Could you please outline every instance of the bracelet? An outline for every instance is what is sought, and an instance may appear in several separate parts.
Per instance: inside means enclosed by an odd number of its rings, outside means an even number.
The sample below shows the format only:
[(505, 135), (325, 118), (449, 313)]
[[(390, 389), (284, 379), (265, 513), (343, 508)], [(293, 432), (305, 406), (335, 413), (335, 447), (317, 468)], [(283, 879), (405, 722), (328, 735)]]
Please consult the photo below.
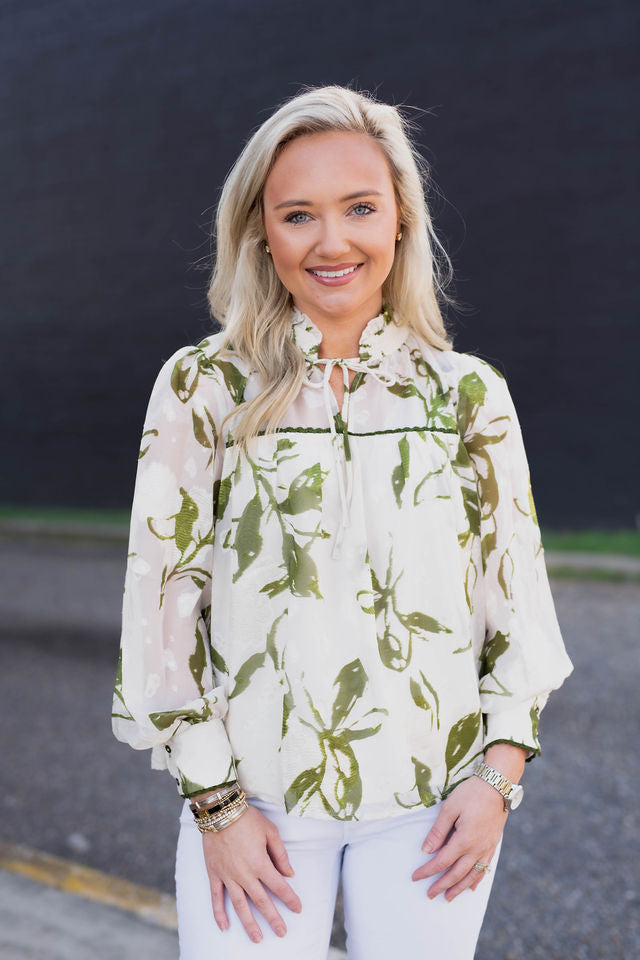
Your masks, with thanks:
[(246, 795), (242, 795), (237, 797), (234, 801), (215, 811), (208, 812), (195, 818), (196, 822), (201, 822), (216, 821), (225, 816), (243, 804), (246, 799)]
[(213, 818), (213, 817), (195, 821), (197, 827), (201, 834), (209, 831), (214, 832), (218, 832), (238, 819), (249, 808), (245, 799), (236, 809), (229, 813)]
[(196, 819), (207, 813), (211, 813), (223, 809), (238, 798), (242, 793), (241, 787), (237, 786), (223, 796), (221, 800), (215, 797), (211, 797), (190, 806), (191, 811)]
[(246, 802), (246, 794), (241, 790), (238, 795), (231, 801), (222, 805), (214, 810), (206, 811), (198, 814), (194, 814), (195, 823), (206, 823), (217, 822), (225, 817)]
[(239, 785), (236, 780), (233, 783), (226, 785), (210, 796), (201, 800), (190, 800), (190, 808), (194, 814), (195, 813), (200, 810), (207, 808), (207, 806), (213, 803), (216, 803), (225, 798), (235, 791), (239, 789)]

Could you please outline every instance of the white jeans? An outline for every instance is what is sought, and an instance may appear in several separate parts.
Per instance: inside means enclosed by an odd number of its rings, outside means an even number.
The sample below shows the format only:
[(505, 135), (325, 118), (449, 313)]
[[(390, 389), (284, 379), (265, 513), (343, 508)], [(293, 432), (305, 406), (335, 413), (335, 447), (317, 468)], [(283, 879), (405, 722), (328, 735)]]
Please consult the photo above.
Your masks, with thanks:
[[(201, 838), (186, 800), (181, 815), (176, 861), (176, 883), (180, 960), (301, 960), (327, 960), (340, 872), (342, 876), (345, 927), (349, 960), (389, 960), (394, 957), (428, 958), (432, 960), (472, 960), (492, 885), (493, 873), (487, 873), (475, 891), (466, 890), (450, 903), (441, 894), (431, 901), (425, 893), (436, 877), (413, 881), (410, 874), (429, 859), (420, 848), (439, 811), (439, 804), (383, 819), (364, 821), (328, 821), (287, 814), (284, 808), (252, 796), (249, 801), (277, 825), (296, 875), (286, 880), (302, 901), (302, 912), (296, 915), (273, 893), (267, 890), (288, 928), (284, 938), (279, 938), (254, 904), (248, 899), (264, 938), (258, 943), (251, 942), (225, 890), (225, 905), (230, 927), (221, 932), (214, 918)], [(495, 869), (500, 851), (500, 844), (491, 863)]]

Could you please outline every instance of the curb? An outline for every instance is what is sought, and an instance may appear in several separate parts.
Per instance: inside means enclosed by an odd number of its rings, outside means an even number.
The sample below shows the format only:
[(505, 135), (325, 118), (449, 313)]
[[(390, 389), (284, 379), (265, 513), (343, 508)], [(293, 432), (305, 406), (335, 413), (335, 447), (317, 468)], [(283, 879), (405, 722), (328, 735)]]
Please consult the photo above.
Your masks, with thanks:
[[(0, 539), (17, 539), (25, 541), (50, 543), (54, 542), (107, 544), (127, 549), (130, 528), (125, 524), (104, 524), (96, 523), (79, 524), (51, 521), (3, 518), (0, 522)], [(617, 554), (603, 554), (574, 551), (561, 551), (545, 550), (545, 560), (549, 575), (562, 578), (597, 579), (616, 581), (640, 581), (640, 557)]]
[(177, 918), (175, 898), (152, 888), (135, 884), (131, 882), (73, 862), (54, 855), (43, 853), (18, 844), (0, 842), (0, 868), (8, 872), (18, 874), (61, 891), (128, 912), (149, 923), (173, 931), (177, 931)]
[(0, 538), (42, 541), (90, 541), (94, 543), (108, 543), (127, 546), (130, 528), (125, 524), (79, 524), (48, 521), (4, 518), (0, 520)]
[[(50, 854), (43, 853), (24, 846), (0, 841), (0, 870), (24, 876), (31, 880), (60, 890), (74, 896), (97, 902), (103, 906), (114, 907), (133, 915), (146, 922), (173, 932), (177, 932), (176, 898), (151, 888), (135, 884), (128, 881)], [(347, 960), (347, 954), (340, 949), (330, 945), (326, 960)]]
[(550, 577), (590, 579), (597, 579), (615, 581), (640, 581), (640, 558), (626, 555), (594, 554), (566, 551), (545, 551), (545, 559), (548, 572)]

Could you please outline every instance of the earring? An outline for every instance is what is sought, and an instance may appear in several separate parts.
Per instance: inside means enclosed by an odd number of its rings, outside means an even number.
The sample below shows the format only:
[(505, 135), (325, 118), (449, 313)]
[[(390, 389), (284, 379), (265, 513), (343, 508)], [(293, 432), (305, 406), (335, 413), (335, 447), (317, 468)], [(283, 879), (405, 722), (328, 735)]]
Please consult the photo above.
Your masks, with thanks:
[(399, 232), (396, 236), (396, 241), (400, 241), (402, 237), (402, 232)]
[(265, 244), (265, 251), (269, 254), (271, 253), (270, 248), (268, 244)]

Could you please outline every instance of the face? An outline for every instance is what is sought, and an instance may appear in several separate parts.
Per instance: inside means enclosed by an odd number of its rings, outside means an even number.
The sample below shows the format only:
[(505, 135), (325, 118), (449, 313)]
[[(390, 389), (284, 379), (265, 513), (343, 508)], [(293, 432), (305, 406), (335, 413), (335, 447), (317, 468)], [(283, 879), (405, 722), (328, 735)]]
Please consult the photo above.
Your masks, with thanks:
[(391, 175), (385, 157), (375, 142), (365, 134), (338, 131), (302, 136), (288, 143), (279, 156), (266, 182), (263, 197), (265, 230), (275, 268), (284, 286), (290, 291), (295, 305), (323, 329), (337, 321), (343, 329), (348, 325), (362, 329), (382, 308), (381, 288), (392, 267), (400, 224)]

